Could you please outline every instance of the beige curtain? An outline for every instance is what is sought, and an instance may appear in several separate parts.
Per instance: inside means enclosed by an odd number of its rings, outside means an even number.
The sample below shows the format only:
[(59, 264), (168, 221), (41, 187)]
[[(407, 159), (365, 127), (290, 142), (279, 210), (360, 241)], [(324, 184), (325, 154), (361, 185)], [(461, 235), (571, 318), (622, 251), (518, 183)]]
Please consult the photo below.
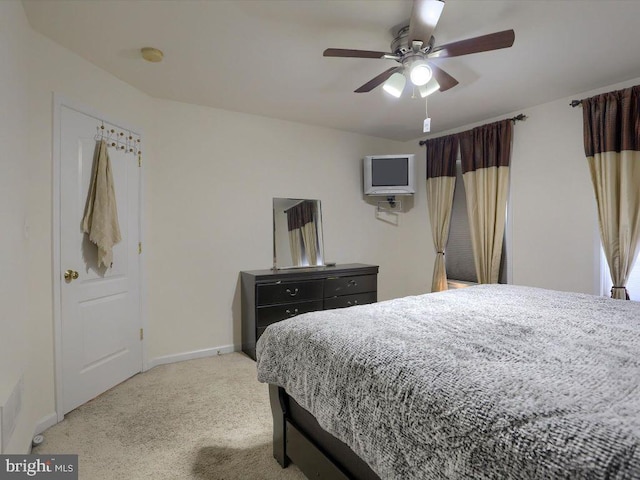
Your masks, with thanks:
[(309, 265), (318, 265), (318, 251), (317, 247), (318, 243), (318, 235), (315, 221), (310, 221), (303, 226), (301, 230), (302, 236), (302, 241), (304, 245), (307, 259)]
[(499, 277), (506, 217), (506, 210), (509, 182), (509, 167), (511, 147), (512, 127), (511, 119), (482, 126), (459, 134), (462, 167), (475, 267), (479, 283), (498, 283)]
[(601, 240), (613, 283), (611, 297), (618, 299), (629, 299), (626, 284), (638, 252), (640, 234), (640, 85), (626, 89), (607, 93), (583, 100), (584, 145), (593, 185), (597, 205)]
[(300, 227), (289, 231), (289, 239), (292, 262), (293, 266), (303, 266), (302, 247), (302, 236)]
[(445, 250), (448, 238), (455, 185), (455, 167), (458, 144), (457, 136), (445, 136), (426, 141), (426, 154), (427, 168), (426, 181), (427, 201), (433, 240), (436, 252), (431, 291), (436, 292), (448, 290), (445, 261)]
[(315, 219), (315, 202), (305, 200), (291, 207), (286, 211), (289, 234), (290, 248), (293, 262), (295, 266), (314, 265), (318, 265), (318, 234)]

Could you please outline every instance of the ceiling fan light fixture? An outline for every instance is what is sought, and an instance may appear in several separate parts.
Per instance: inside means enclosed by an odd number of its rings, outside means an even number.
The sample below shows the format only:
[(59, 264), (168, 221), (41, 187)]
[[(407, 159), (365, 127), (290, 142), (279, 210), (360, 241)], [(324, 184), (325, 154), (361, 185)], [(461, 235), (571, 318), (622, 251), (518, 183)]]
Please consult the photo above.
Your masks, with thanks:
[(417, 87), (420, 94), (421, 98), (425, 98), (430, 95), (434, 93), (440, 89), (440, 84), (434, 79), (436, 78), (432, 78), (427, 84)]
[(417, 60), (411, 65), (410, 70), (410, 78), (412, 83), (417, 86), (422, 86), (427, 84), (432, 76), (432, 70), (424, 60)]
[(398, 72), (394, 72), (387, 80), (383, 85), (383, 90), (395, 97), (398, 98), (400, 97), (404, 89), (406, 83), (406, 79), (404, 75)]

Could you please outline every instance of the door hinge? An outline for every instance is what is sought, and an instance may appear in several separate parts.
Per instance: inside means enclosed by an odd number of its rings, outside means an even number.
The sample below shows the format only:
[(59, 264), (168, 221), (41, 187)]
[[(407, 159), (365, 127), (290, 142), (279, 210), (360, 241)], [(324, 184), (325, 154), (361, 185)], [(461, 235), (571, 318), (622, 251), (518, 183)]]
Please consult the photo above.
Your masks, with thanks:
[(142, 244), (143, 243), (139, 242), (138, 247), (138, 253), (141, 254), (142, 252)]
[(141, 159), (141, 155), (138, 155), (138, 166), (141, 167), (142, 160)]
[(140, 328), (139, 336), (141, 341), (143, 340), (144, 336), (143, 332), (143, 328)]

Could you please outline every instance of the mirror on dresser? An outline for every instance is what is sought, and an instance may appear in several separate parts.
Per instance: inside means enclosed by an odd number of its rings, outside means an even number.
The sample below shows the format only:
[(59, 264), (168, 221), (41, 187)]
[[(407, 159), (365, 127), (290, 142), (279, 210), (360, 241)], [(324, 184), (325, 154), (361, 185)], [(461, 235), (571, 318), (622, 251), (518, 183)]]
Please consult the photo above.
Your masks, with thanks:
[(281, 269), (324, 265), (324, 258), (322, 225), (321, 204), (320, 200), (283, 198), (273, 198), (273, 270)]

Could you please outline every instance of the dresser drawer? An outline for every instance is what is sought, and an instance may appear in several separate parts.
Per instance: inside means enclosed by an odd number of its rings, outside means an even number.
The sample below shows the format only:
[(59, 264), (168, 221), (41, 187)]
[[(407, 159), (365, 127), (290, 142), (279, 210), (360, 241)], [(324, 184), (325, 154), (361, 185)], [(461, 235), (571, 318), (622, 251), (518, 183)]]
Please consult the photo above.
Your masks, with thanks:
[(347, 295), (366, 292), (375, 292), (377, 289), (377, 275), (363, 275), (359, 276), (330, 277), (325, 280), (324, 293), (325, 298), (328, 298), (336, 296)]
[(331, 309), (342, 308), (357, 305), (362, 305), (377, 302), (377, 296), (376, 292), (369, 292), (367, 293), (339, 296), (325, 299), (324, 303), (324, 307), (326, 310)]
[(316, 301), (292, 303), (262, 307), (257, 308), (257, 319), (256, 324), (258, 328), (267, 326), (273, 323), (305, 313), (324, 309), (322, 300), (316, 300)]
[(308, 300), (321, 300), (323, 297), (323, 280), (312, 280), (308, 281), (282, 282), (267, 284), (256, 285), (256, 306), (296, 302)]

